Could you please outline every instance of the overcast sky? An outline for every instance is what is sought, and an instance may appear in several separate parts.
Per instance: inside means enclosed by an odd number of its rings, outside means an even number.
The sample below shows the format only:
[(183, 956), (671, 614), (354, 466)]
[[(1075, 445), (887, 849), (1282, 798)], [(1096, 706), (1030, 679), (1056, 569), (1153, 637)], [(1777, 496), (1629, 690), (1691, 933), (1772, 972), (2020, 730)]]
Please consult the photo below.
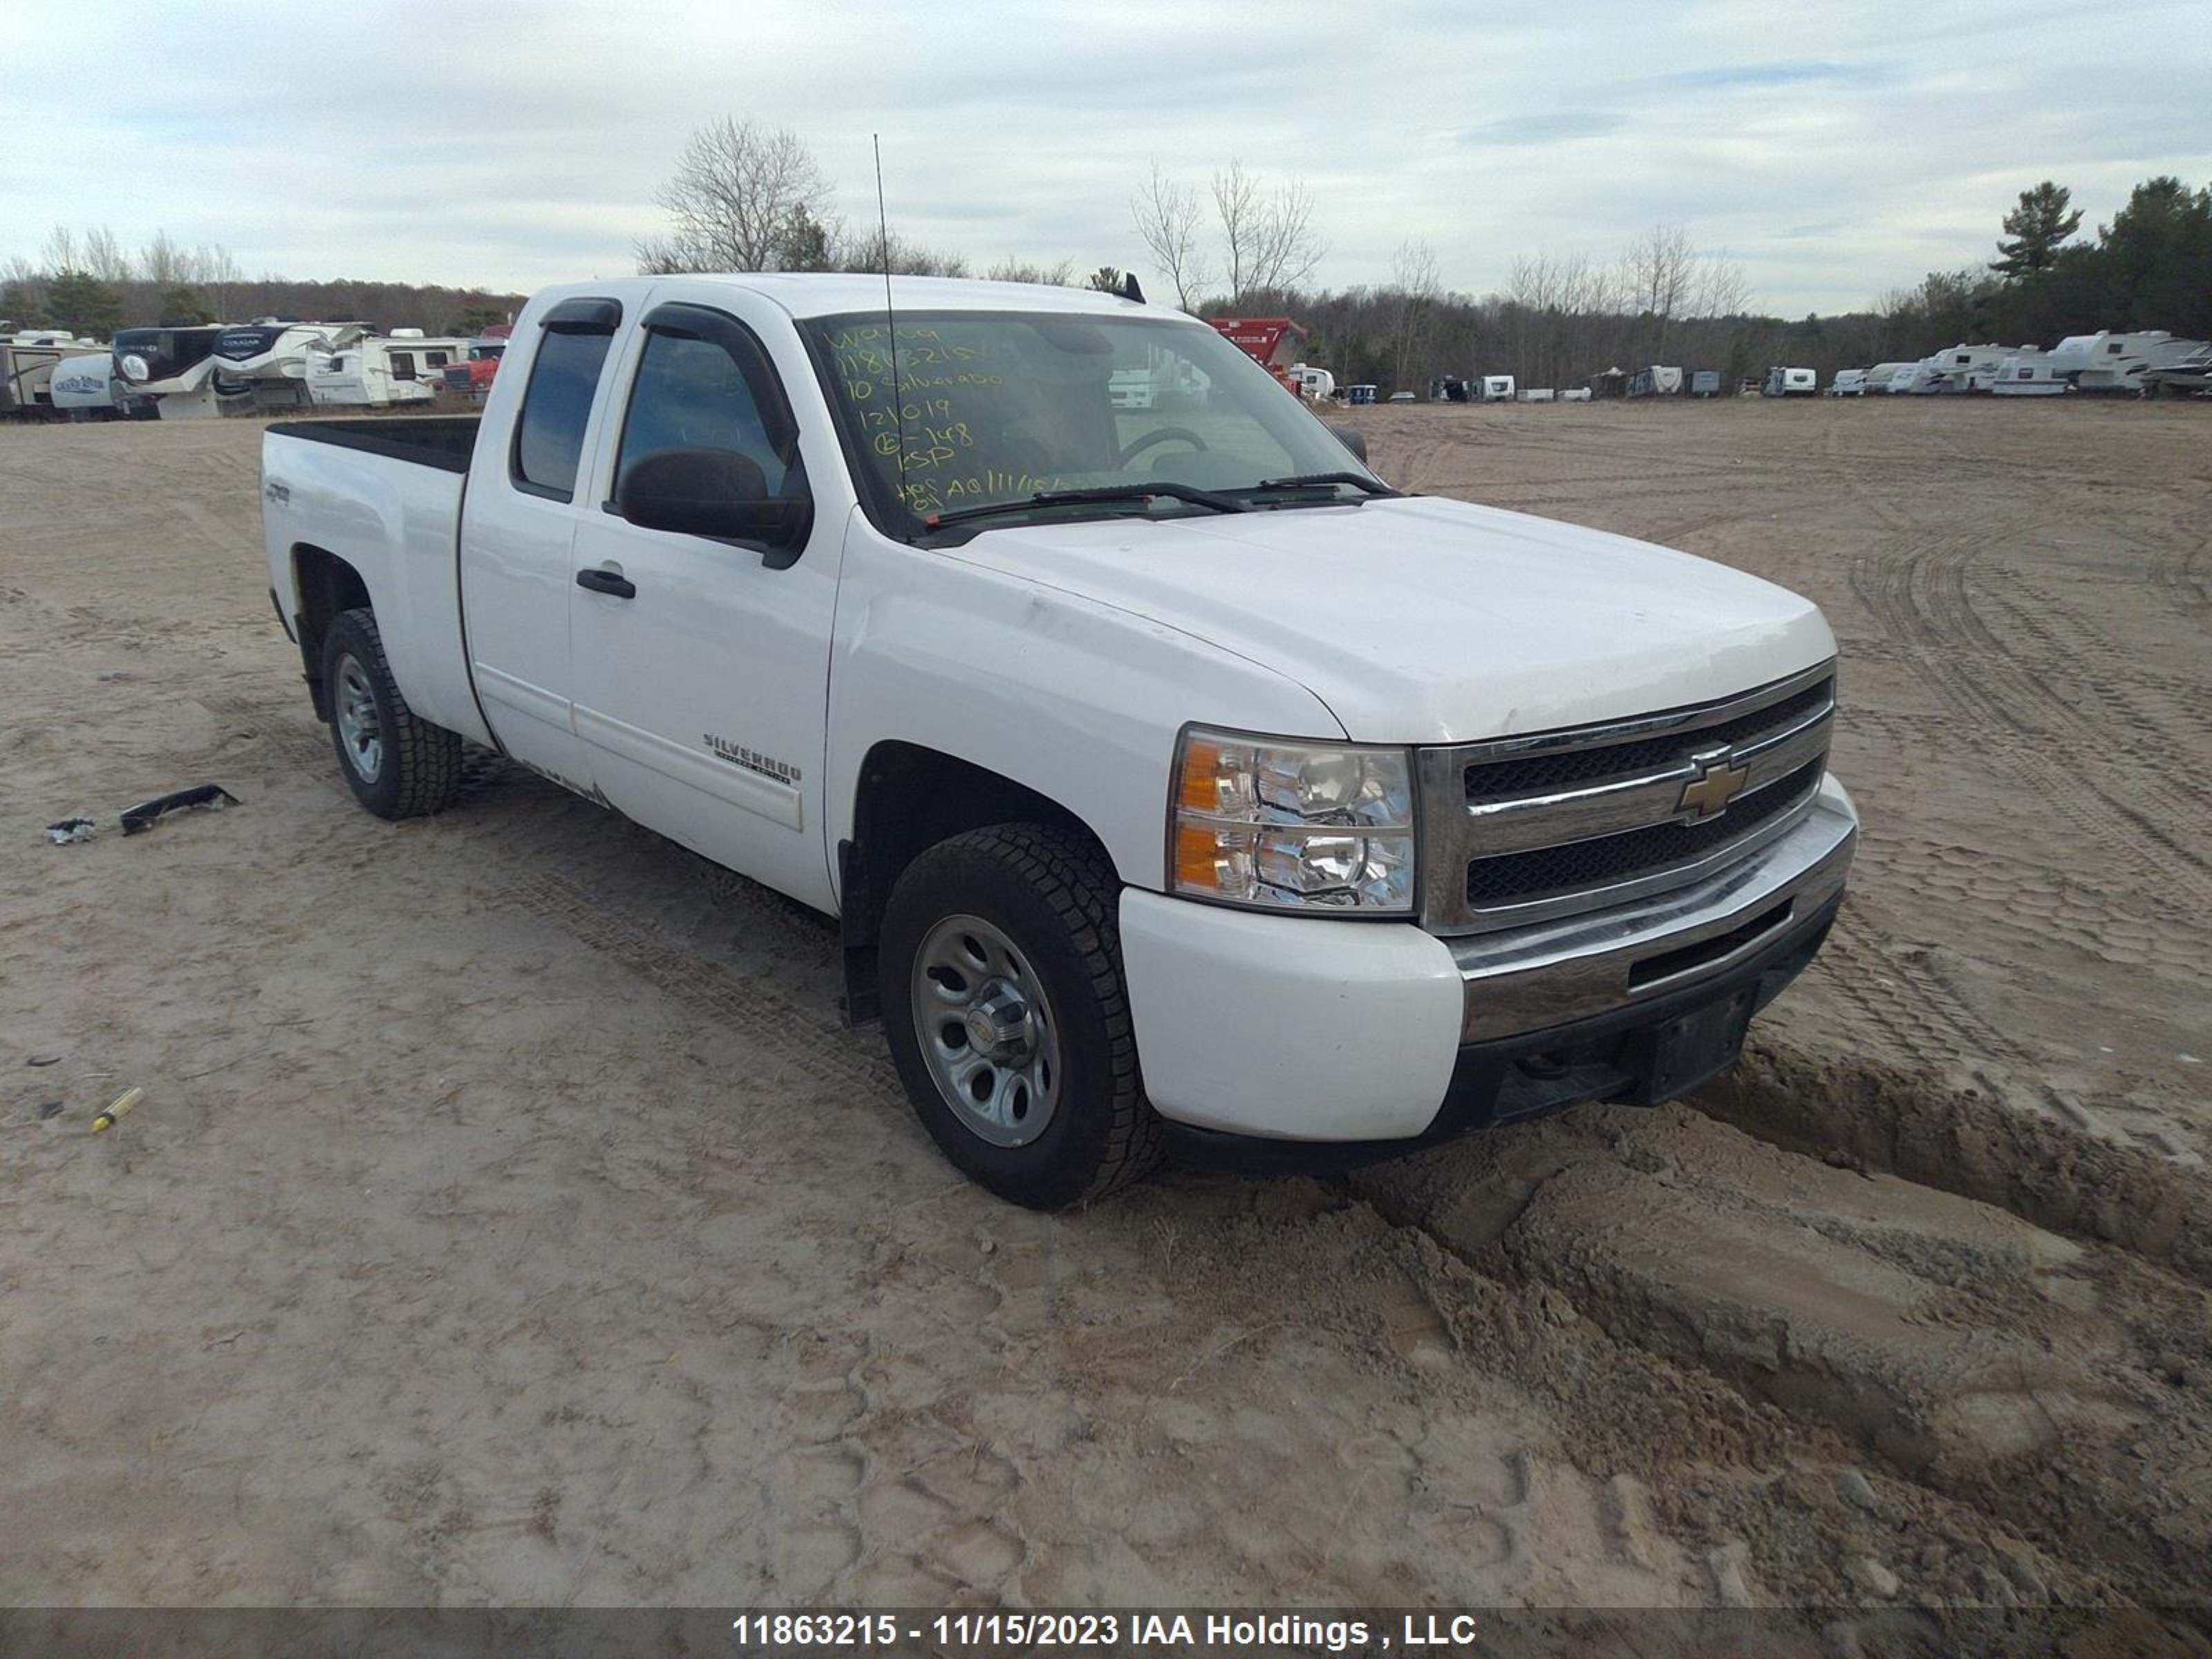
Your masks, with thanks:
[(856, 0), (5, 0), (9, 65), (0, 79), (0, 255), (34, 256), (53, 223), (106, 224), (134, 247), (161, 228), (182, 243), (224, 243), (249, 272), (509, 287), (630, 270), (633, 239), (661, 227), (651, 198), (693, 125), (726, 112), (797, 130), (834, 181), (844, 215), (873, 219), (869, 133), (881, 131), (893, 228), (982, 266), (1002, 256), (1146, 268), (1127, 204), (1152, 157), (1196, 184), (1233, 154), (1266, 177), (1307, 179), (1329, 249), (1316, 279), (1334, 286), (1384, 279), (1402, 240), (1428, 240), (1449, 287), (1489, 291), (1519, 253), (1613, 255), (1638, 230), (1667, 221), (1746, 266), (1757, 303), (1785, 316), (1855, 308), (1933, 270), (1984, 261), (2017, 191), (2047, 176), (2070, 185), (2092, 228), (2153, 173), (2212, 179), (2212, 6), (2201, 0), (1841, 0), (1797, 7), (1765, 0), (1382, 0), (1229, 5), (1184, 0), (862, 5)]

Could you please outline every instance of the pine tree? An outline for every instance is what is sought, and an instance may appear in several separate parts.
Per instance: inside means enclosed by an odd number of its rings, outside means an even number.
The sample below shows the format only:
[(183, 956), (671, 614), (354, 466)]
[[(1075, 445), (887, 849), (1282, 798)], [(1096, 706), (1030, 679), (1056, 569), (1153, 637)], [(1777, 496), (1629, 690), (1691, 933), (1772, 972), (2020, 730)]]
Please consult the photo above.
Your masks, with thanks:
[(2034, 275), (2048, 269), (2054, 262), (2059, 245), (2076, 231), (2083, 216), (2079, 210), (2069, 210), (2070, 191), (2047, 179), (2020, 195), (2018, 207), (2002, 221), (2006, 237), (1998, 243), (2001, 258), (1990, 267), (2010, 280)]
[(118, 292), (94, 276), (81, 271), (64, 271), (57, 274), (50, 283), (46, 310), (52, 323), (75, 335), (98, 337), (110, 335), (121, 320), (122, 303)]

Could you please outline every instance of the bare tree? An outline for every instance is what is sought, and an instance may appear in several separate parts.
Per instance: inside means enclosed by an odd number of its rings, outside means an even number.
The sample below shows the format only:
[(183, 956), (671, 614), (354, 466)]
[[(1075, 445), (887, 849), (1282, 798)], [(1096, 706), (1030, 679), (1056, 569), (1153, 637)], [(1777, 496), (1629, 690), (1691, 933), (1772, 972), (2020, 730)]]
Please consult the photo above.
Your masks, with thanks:
[(42, 265), (46, 275), (52, 276), (79, 270), (81, 255), (76, 234), (67, 226), (57, 224), (50, 233), (42, 250)]
[(1064, 258), (1048, 266), (1024, 260), (1004, 258), (994, 264), (984, 274), (987, 280), (1048, 286), (1066, 287), (1076, 285), (1072, 260)]
[(1266, 291), (1293, 289), (1310, 276), (1327, 248), (1312, 228), (1312, 197), (1304, 181), (1298, 179), (1264, 199), (1254, 221), (1253, 254), (1249, 276), (1249, 287)]
[(695, 131), (656, 199), (673, 222), (670, 235), (639, 242), (635, 252), (644, 271), (775, 270), (825, 259), (836, 228), (829, 214), (830, 185), (801, 141), (788, 129), (763, 130), (752, 121), (726, 117)]
[(1178, 307), (1187, 312), (1194, 310), (1210, 275), (1202, 245), (1203, 208), (1197, 191), (1168, 178), (1155, 159), (1147, 183), (1133, 197), (1131, 205), (1136, 229), (1158, 270), (1174, 287)]
[(1410, 239), (1401, 244), (1394, 260), (1392, 288), (1395, 307), (1395, 347), (1393, 356), (1393, 390), (1410, 389), (1413, 362), (1426, 359), (1434, 313), (1443, 289), (1438, 263), (1433, 246), (1424, 240)]
[(195, 282), (208, 305), (219, 319), (228, 317), (235, 295), (245, 280), (243, 271), (225, 245), (204, 243), (194, 250), (191, 258)]
[(130, 280), (135, 274), (131, 258), (110, 228), (103, 226), (88, 228), (84, 234), (82, 245), (84, 268), (100, 281), (112, 284)]
[(1697, 278), (1697, 262), (1686, 228), (1680, 225), (1657, 225), (1632, 242), (1622, 256), (1621, 270), (1632, 307), (1648, 321), (1644, 338), (1655, 361), (1664, 356), (1674, 319), (1684, 314)]
[(163, 290), (182, 285), (193, 285), (197, 280), (190, 252), (172, 240), (165, 229), (157, 228), (152, 239), (145, 245), (139, 257), (139, 274), (144, 281)]

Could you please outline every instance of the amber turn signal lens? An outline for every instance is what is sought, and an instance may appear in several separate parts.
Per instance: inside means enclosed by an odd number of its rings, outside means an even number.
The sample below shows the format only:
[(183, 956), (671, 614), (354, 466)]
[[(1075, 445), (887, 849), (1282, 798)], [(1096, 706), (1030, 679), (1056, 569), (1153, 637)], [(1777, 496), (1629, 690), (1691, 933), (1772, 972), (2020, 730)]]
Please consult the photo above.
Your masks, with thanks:
[(1182, 888), (1206, 890), (1216, 890), (1219, 884), (1218, 862), (1221, 850), (1218, 834), (1212, 827), (1184, 824), (1176, 829), (1176, 880)]
[(1218, 776), (1223, 757), (1219, 743), (1194, 738), (1187, 743), (1182, 752), (1178, 795), (1179, 805), (1186, 811), (1209, 813), (1218, 811), (1220, 808)]

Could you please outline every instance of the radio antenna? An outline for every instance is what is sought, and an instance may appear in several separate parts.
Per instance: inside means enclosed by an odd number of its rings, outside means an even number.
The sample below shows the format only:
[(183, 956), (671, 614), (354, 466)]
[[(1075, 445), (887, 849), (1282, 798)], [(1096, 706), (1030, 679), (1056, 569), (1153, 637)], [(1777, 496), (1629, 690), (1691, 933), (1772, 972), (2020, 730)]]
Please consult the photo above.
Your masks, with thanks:
[(879, 212), (879, 244), (885, 289), (887, 330), (889, 334), (891, 364), (890, 393), (897, 445), (896, 465), (900, 506), (911, 514), (913, 511), (904, 483), (904, 462), (907, 447), (903, 423), (903, 391), (897, 350), (887, 215), (884, 188), (879, 134), (872, 134)]

